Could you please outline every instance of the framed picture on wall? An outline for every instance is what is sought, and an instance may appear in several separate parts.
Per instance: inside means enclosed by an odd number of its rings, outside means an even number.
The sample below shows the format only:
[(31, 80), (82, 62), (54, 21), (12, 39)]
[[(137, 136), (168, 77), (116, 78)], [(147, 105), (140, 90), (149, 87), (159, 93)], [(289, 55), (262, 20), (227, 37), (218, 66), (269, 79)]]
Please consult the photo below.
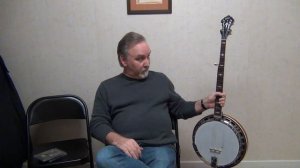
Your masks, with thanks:
[(130, 14), (171, 14), (172, 12), (172, 0), (127, 0), (127, 13)]

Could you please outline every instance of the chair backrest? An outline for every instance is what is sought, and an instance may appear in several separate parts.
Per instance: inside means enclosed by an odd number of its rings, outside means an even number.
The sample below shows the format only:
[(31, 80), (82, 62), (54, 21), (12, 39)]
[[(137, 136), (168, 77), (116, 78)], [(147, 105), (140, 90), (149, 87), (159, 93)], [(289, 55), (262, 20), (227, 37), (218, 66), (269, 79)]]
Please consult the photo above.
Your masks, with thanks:
[(84, 119), (88, 118), (87, 113), (87, 108), (83, 100), (82, 101), (79, 97), (72, 95), (59, 95), (55, 96), (49, 96), (40, 98), (34, 101), (29, 107), (27, 112), (27, 116), (28, 124), (31, 125), (37, 124), (54, 120), (63, 119)]

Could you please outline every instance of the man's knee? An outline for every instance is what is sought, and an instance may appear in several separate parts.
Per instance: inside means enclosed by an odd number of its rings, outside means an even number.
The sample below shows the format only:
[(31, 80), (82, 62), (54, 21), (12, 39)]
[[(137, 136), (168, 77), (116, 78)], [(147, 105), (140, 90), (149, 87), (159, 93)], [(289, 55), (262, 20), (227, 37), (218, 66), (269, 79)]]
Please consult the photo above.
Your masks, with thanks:
[(114, 163), (114, 157), (116, 154), (116, 149), (113, 148), (115, 147), (107, 146), (105, 147), (104, 147), (99, 151), (98, 152), (96, 156), (96, 160), (97, 168), (111, 167), (110, 166), (110, 165), (116, 163), (115, 161)]
[(146, 154), (146, 155), (144, 159), (146, 163), (147, 161), (148, 166), (155, 168), (172, 168), (176, 167), (176, 152), (172, 147), (168, 146), (163, 146), (165, 147), (151, 148), (150, 147), (150, 152)]
[(161, 167), (169, 168), (173, 167), (172, 168), (176, 166), (176, 153), (175, 153), (171, 150), (167, 151), (164, 152), (166, 153), (162, 153), (164, 154), (160, 156), (157, 161), (158, 161), (158, 165), (161, 165)]

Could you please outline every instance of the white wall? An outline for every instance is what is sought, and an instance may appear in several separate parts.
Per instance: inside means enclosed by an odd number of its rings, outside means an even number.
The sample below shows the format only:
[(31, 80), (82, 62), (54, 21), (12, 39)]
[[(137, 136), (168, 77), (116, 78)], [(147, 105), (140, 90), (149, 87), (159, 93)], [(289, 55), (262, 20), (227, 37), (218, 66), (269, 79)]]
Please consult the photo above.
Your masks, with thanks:
[[(299, 55), (300, 41), (300, 0), (198, 0), (173, 0), (173, 13), (164, 15), (127, 15), (126, 1), (111, 0), (0, 0), (0, 53), (4, 59), (10, 71), (25, 108), (36, 98), (47, 95), (71, 93), (82, 97), (86, 102), (91, 113), (95, 92), (100, 82), (121, 72), (117, 61), (116, 50), (117, 43), (122, 36), (129, 31), (135, 31), (145, 35), (152, 49), (151, 61), (151, 70), (165, 72), (173, 82), (178, 93), (188, 100), (196, 100), (215, 90), (217, 68), (213, 64), (219, 60), (221, 19), (229, 14), (235, 18), (235, 23), (232, 27), (232, 35), (228, 37), (226, 52), (225, 82), (224, 89), (228, 96), (227, 103), (224, 112), (232, 116), (242, 123), (247, 133), (249, 140), (249, 147), (244, 161), (257, 162), (280, 160), (300, 160), (300, 130), (300, 114), (298, 110), (300, 106), (299, 85), (300, 59)], [(203, 116), (199, 116), (186, 121), (180, 121), (181, 158), (183, 162), (188, 163), (199, 160), (192, 147), (192, 132), (195, 125)], [(95, 142), (95, 152), (102, 144)], [(293, 162), (296, 167), (300, 167), (299, 162)], [(211, 114), (212, 110), (205, 114)]]

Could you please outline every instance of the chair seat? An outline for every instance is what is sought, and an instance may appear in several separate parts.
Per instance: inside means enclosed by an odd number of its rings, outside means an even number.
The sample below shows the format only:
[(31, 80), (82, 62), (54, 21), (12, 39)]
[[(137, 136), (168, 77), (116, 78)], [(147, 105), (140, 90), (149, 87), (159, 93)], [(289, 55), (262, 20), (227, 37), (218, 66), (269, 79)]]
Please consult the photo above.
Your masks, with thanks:
[(87, 140), (83, 138), (78, 138), (80, 139), (75, 139), (69, 140), (59, 141), (48, 143), (41, 144), (33, 148), (33, 155), (37, 154), (42, 152), (53, 148), (57, 148), (66, 152), (68, 154), (67, 155), (60, 158), (51, 162), (46, 162), (44, 163), (35, 158), (34, 157), (32, 162), (31, 162), (33, 167), (53, 167), (72, 166), (80, 164), (78, 163), (83, 163), (89, 160), (89, 153), (88, 142)]

